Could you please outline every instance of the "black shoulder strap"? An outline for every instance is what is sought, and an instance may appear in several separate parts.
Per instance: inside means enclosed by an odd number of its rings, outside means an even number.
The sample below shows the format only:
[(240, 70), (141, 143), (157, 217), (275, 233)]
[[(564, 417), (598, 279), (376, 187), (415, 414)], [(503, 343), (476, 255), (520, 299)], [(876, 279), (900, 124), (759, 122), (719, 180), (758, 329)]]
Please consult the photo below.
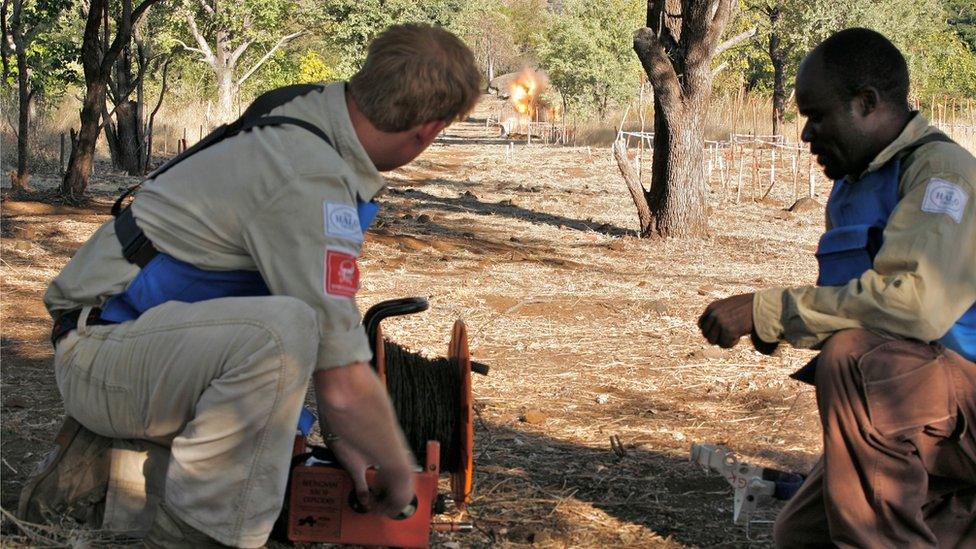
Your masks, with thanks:
[[(303, 128), (320, 138), (332, 147), (331, 141), (322, 129), (304, 120), (283, 116), (264, 116), (275, 108), (297, 97), (313, 91), (321, 91), (324, 86), (311, 84), (298, 84), (272, 90), (259, 96), (238, 119), (231, 123), (219, 126), (193, 146), (176, 156), (148, 175), (147, 180), (158, 176), (189, 157), (225, 139), (254, 128), (289, 124)], [(121, 208), (123, 201), (143, 183), (141, 182), (130, 187), (117, 199), (112, 208), (112, 214), (115, 218), (114, 225), (116, 235), (122, 247), (124, 257), (131, 263), (143, 267), (158, 253), (153, 244), (136, 224), (130, 207)]]
[[(240, 133), (259, 127), (290, 124), (298, 126), (312, 133), (326, 142), (329, 146), (333, 146), (330, 139), (320, 128), (306, 121), (286, 116), (265, 116), (270, 111), (298, 97), (313, 91), (321, 91), (325, 87), (317, 84), (296, 84), (271, 90), (257, 97), (240, 117), (232, 123), (219, 126), (191, 147), (168, 161), (148, 175), (145, 179), (152, 179), (164, 173), (177, 164), (199, 152), (217, 143)], [(143, 183), (139, 182), (126, 190), (115, 202), (111, 211), (113, 216), (118, 217), (121, 213), (123, 201)]]
[(945, 134), (940, 131), (929, 134), (922, 137), (908, 145), (899, 151), (896, 155), (899, 160), (903, 160), (913, 154), (917, 149), (926, 144), (936, 142), (954, 143), (956, 142)]

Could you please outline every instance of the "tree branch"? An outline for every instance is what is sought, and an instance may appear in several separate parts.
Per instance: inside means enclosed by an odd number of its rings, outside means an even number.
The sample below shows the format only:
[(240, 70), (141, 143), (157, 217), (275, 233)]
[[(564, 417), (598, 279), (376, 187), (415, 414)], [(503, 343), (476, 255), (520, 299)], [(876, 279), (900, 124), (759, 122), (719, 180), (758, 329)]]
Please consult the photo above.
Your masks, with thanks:
[(728, 62), (727, 61), (723, 61), (723, 62), (713, 69), (712, 68), (711, 74), (713, 78), (723, 71), (728, 66)]
[(196, 48), (191, 47), (182, 41), (183, 40), (176, 39), (174, 41), (181, 46), (184, 50), (198, 53), (202, 55), (206, 61), (210, 62), (211, 56), (206, 51)]
[(723, 32), (730, 19), (733, 7), (733, 0), (716, 0), (717, 4), (714, 15), (707, 26), (705, 37), (705, 44), (710, 52), (717, 48)]
[(109, 70), (121, 51), (131, 38), (132, 28), (147, 11), (153, 5), (161, 0), (144, 0), (134, 11), (130, 0), (123, 1), (123, 8), (116, 31), (116, 35), (111, 45), (104, 55), (100, 69), (103, 73)]
[(305, 31), (299, 31), (280, 38), (276, 44), (249, 70), (236, 82), (238, 86), (242, 85), (249, 77), (273, 55), (275, 51), (295, 38), (305, 34)]
[(205, 11), (211, 15), (215, 15), (215, 11), (213, 7), (208, 4), (205, 0), (199, 0), (199, 4), (204, 10)]
[(236, 66), (236, 64), (240, 57), (253, 42), (252, 40), (245, 40), (231, 53), (228, 61), (227, 66), (232, 67)]
[(11, 53), (10, 43), (8, 37), (7, 13), (8, 13), (9, 0), (2, 0), (2, 6), (0, 6), (0, 33), (2, 33), (2, 42), (0, 42), (0, 59), (2, 59), (3, 81), (6, 82), (10, 74), (10, 68), (9, 57)]
[(641, 237), (649, 236), (654, 226), (654, 218), (649, 207), (646, 196), (646, 191), (643, 187), (636, 172), (630, 163), (627, 155), (626, 142), (622, 139), (617, 139), (613, 145), (613, 155), (630, 193), (632, 199), (637, 209)]
[(163, 100), (167, 87), (167, 79), (168, 69), (172, 56), (168, 54), (163, 62), (162, 67), (161, 88), (159, 97), (156, 105), (151, 112), (148, 123), (149, 131), (143, 133), (150, 134), (154, 119), (163, 102)]
[(189, 47), (180, 41), (176, 41), (189, 51), (195, 51), (200, 53), (204, 56), (204, 60), (213, 65), (217, 62), (213, 52), (205, 38), (198, 28), (193, 14), (188, 10), (184, 12), (186, 17), (190, 31), (199, 46), (199, 49)]
[(657, 37), (651, 29), (646, 27), (636, 31), (634, 38), (634, 49), (651, 83), (655, 93), (659, 99), (666, 116), (670, 118), (678, 114), (676, 109), (681, 103), (681, 88), (675, 69)]
[(753, 27), (732, 37), (718, 45), (713, 56), (717, 56), (726, 51), (736, 46), (755, 35), (757, 31), (757, 27)]

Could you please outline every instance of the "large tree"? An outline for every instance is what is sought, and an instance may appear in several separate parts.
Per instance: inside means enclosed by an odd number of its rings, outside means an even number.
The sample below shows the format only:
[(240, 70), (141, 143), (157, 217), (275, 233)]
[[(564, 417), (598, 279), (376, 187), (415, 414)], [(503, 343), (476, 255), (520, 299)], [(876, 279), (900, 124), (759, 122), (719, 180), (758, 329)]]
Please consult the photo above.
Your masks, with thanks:
[(750, 31), (723, 43), (720, 38), (732, 15), (735, 0), (648, 0), (646, 27), (639, 29), (634, 35), (634, 49), (654, 90), (654, 146), (651, 187), (646, 192), (635, 178), (627, 178), (627, 162), (620, 142), (615, 147), (615, 152), (639, 212), (646, 212), (641, 220), (641, 234), (655, 233), (661, 236), (701, 236), (707, 234), (706, 189), (703, 167), (704, 133), (713, 77), (712, 60), (716, 54), (751, 36)]
[(80, 128), (77, 134), (72, 132), (72, 145), (67, 169), (61, 184), (60, 193), (68, 199), (75, 200), (80, 199), (87, 187), (92, 170), (96, 142), (101, 129), (100, 122), (102, 117), (106, 92), (113, 67), (121, 51), (130, 41), (133, 27), (152, 5), (161, 0), (144, 0), (133, 9), (133, 0), (122, 0), (113, 38), (107, 42), (108, 48), (103, 47), (102, 32), (110, 36), (109, 22), (110, 0), (89, 0), (81, 56), (85, 79), (85, 94), (80, 115)]
[[(232, 118), (234, 100), (243, 84), (281, 48), (304, 33), (306, 22), (296, 24), (295, 17), (302, 6), (294, 0), (243, 0), (235, 2), (212, 0), (185, 0), (181, 8), (191, 38), (195, 46), (181, 42), (183, 48), (198, 55), (199, 59), (211, 68), (215, 77), (218, 99), (219, 116), (225, 119)], [(256, 58), (246, 56), (253, 48), (264, 49), (263, 53)]]
[(34, 69), (29, 61), (29, 52), (35, 41), (46, 31), (52, 28), (61, 16), (71, 6), (71, 0), (38, 0), (26, 3), (22, 0), (3, 0), (0, 10), (0, 18), (3, 28), (3, 42), (4, 80), (9, 73), (8, 52), (12, 43), (16, 61), (18, 98), (17, 167), (16, 173), (12, 178), (12, 189), (16, 192), (27, 192), (29, 188), (30, 169), (29, 164), (29, 137), (30, 133), (32, 105), (38, 90), (34, 77)]

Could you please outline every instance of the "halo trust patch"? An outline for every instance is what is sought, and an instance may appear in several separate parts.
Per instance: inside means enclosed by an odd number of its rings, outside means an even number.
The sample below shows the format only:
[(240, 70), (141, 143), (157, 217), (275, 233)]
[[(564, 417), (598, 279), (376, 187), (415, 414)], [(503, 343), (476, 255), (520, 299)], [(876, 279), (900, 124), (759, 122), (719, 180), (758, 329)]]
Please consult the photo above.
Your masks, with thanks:
[(324, 290), (327, 295), (342, 297), (353, 298), (358, 291), (360, 274), (358, 267), (356, 254), (347, 250), (332, 248), (327, 248), (325, 256), (325, 271)]
[(944, 213), (950, 216), (957, 224), (961, 223), (964, 211), (970, 196), (961, 186), (939, 178), (931, 178), (927, 185), (923, 200), (922, 211), (933, 213)]
[(359, 216), (356, 207), (348, 204), (339, 203), (324, 201), (323, 205), (325, 224), (325, 235), (337, 238), (347, 239), (359, 242), (363, 241), (363, 234), (360, 225)]

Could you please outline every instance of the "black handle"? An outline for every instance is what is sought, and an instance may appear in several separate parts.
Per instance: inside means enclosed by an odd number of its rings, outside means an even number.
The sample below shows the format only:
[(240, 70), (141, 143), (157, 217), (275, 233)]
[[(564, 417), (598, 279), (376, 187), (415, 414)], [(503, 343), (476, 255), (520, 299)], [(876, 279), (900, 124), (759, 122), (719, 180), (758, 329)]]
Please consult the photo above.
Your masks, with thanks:
[(388, 317), (412, 314), (424, 311), (429, 308), (429, 303), (425, 297), (408, 297), (383, 301), (374, 305), (367, 310), (363, 317), (363, 322), (370, 346), (374, 356), (373, 363), (375, 368), (376, 344), (376, 335), (380, 322)]

